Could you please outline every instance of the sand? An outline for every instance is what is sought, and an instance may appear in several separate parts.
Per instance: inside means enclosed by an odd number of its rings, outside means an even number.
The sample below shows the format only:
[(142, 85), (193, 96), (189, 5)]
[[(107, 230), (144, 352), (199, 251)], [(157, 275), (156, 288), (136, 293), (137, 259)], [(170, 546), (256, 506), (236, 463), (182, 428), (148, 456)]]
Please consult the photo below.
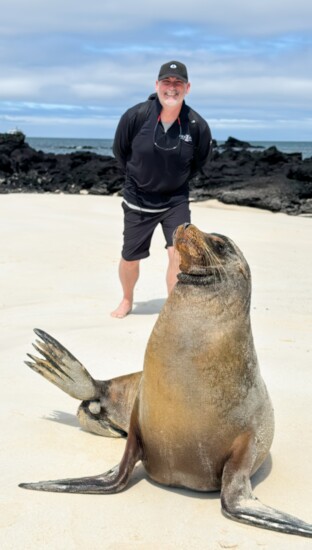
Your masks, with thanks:
[[(2, 393), (1, 404), (1, 484), (0, 545), (2, 549), (107, 549), (112, 550), (123, 549), (197, 549), (306, 549), (312, 547), (311, 540), (250, 527), (228, 520), (221, 514), (219, 494), (204, 494), (161, 487), (147, 479), (142, 468), (138, 467), (130, 487), (121, 494), (102, 496), (58, 494), (26, 491), (18, 488), (18, 482), (99, 474), (119, 462), (126, 441), (98, 437), (80, 430), (75, 415), (78, 403), (24, 365), (26, 353), (32, 351), (33, 327), (39, 327), (54, 335), (80, 359), (95, 378), (104, 379), (141, 369), (146, 342), (166, 296), (165, 275), (167, 259), (161, 230), (156, 230), (150, 258), (142, 263), (141, 276), (137, 286), (134, 313), (123, 320), (112, 319), (108, 313), (118, 305), (121, 296), (117, 275), (122, 233), (122, 215), (119, 197), (52, 195), (2, 195), (0, 201), (1, 253), (1, 344), (0, 348)], [(275, 407), (276, 431), (270, 457), (253, 481), (255, 495), (265, 503), (312, 522), (311, 358), (312, 308), (312, 219), (226, 205), (211, 201), (192, 205), (193, 221), (201, 230), (219, 232), (230, 236), (240, 246), (249, 262), (253, 275), (252, 320), (255, 343), (261, 367)]]

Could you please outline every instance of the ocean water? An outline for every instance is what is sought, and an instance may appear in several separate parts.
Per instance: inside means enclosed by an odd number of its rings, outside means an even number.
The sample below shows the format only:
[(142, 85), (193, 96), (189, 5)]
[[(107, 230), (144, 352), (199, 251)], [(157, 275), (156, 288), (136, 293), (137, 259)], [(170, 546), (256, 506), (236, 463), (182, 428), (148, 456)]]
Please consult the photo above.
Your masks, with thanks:
[[(100, 155), (113, 156), (112, 147), (113, 143), (113, 139), (91, 139), (69, 138), (26, 138), (27, 143), (36, 150), (41, 150), (46, 153), (63, 154), (67, 154), (76, 152), (89, 151)], [(279, 151), (287, 153), (292, 153), (296, 152), (302, 153), (302, 159), (312, 157), (312, 142), (280, 141), (250, 141), (251, 146), (267, 148), (274, 145)], [(218, 145), (222, 145), (225, 141), (218, 141)]]
[(113, 143), (113, 139), (91, 139), (69, 138), (34, 138), (26, 137), (26, 142), (32, 147), (37, 150), (41, 150), (45, 153), (64, 154), (87, 151), (106, 156), (113, 156), (112, 147)]

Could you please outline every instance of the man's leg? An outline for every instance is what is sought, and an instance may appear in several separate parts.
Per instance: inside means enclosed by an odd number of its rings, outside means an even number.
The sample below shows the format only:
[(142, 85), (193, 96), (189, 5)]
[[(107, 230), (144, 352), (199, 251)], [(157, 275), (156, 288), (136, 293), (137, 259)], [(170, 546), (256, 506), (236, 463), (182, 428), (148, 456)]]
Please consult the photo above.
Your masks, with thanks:
[(177, 275), (180, 271), (179, 265), (180, 263), (180, 258), (178, 253), (174, 248), (173, 246), (169, 246), (167, 249), (168, 253), (169, 261), (166, 278), (167, 287), (168, 295), (170, 294), (175, 285), (177, 281)]
[(166, 239), (166, 246), (168, 253), (169, 261), (166, 278), (168, 296), (177, 282), (177, 276), (180, 271), (179, 264), (180, 266), (180, 258), (178, 252), (174, 249), (173, 242), (173, 233), (178, 226), (184, 223), (190, 223), (190, 211), (188, 201), (172, 208), (164, 215), (164, 219), (162, 221), (162, 227), (164, 235)]
[(121, 258), (119, 266), (119, 276), (123, 291), (123, 298), (117, 309), (111, 312), (111, 316), (117, 318), (122, 318), (131, 312), (132, 307), (133, 303), (133, 294), (135, 285), (139, 277), (139, 260), (127, 261)]

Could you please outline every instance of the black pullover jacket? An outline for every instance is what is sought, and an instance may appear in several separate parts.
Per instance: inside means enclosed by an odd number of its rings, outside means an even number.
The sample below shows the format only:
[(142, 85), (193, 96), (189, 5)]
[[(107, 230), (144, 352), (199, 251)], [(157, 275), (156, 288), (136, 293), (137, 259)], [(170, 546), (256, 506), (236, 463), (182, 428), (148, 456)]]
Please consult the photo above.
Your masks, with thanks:
[[(160, 120), (160, 115), (162, 107), (157, 97), (153, 102), (150, 110), (145, 121), (136, 135), (131, 138), (135, 117), (141, 104), (136, 105), (126, 111), (121, 118), (116, 131), (113, 147), (113, 151), (118, 163), (125, 173), (125, 182), (123, 192), (124, 199), (129, 203), (142, 208), (155, 209), (169, 208), (189, 200), (189, 179), (195, 175), (194, 168), (194, 147), (189, 129), (189, 107), (183, 102), (179, 117), (166, 132)], [(211, 146), (211, 133), (207, 122), (196, 112), (196, 122), (198, 126), (198, 139), (196, 155), (196, 171), (203, 167), (208, 159)]]

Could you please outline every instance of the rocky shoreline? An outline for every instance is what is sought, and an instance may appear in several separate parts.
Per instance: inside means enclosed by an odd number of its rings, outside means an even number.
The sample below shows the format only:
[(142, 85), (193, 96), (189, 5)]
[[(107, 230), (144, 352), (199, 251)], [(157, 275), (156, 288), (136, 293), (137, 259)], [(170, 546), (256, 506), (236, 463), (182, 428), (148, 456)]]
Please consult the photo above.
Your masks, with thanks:
[[(267, 149), (253, 148), (247, 143), (231, 137), (220, 147), (215, 141), (211, 160), (205, 173), (201, 172), (190, 182), (191, 198), (196, 201), (215, 199), (227, 204), (244, 205), (294, 215), (312, 215), (312, 157), (303, 160), (301, 153), (286, 154), (273, 147)], [(90, 152), (78, 152), (66, 154), (56, 154), (37, 151), (29, 146), (22, 131), (11, 134), (0, 134), (0, 194), (15, 193), (43, 193), (92, 194), (102, 195), (121, 194), (124, 177), (120, 171), (114, 158)]]

